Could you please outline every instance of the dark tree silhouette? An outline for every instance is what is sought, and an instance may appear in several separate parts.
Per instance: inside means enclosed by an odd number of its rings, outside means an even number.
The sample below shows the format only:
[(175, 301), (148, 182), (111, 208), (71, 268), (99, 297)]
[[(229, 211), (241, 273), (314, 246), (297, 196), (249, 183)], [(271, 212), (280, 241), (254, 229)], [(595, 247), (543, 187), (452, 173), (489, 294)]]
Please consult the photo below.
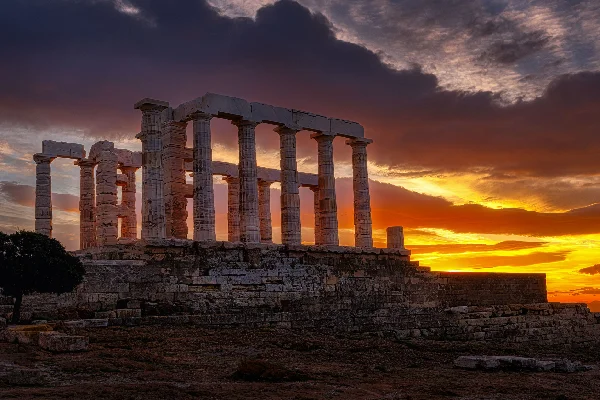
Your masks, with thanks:
[(16, 324), (19, 320), (23, 295), (35, 292), (42, 293), (63, 293), (71, 291), (82, 281), (85, 270), (80, 260), (65, 250), (59, 241), (37, 233), (24, 231), (20, 231), (10, 235), (0, 233), (0, 287), (4, 295), (15, 297), (12, 322)]

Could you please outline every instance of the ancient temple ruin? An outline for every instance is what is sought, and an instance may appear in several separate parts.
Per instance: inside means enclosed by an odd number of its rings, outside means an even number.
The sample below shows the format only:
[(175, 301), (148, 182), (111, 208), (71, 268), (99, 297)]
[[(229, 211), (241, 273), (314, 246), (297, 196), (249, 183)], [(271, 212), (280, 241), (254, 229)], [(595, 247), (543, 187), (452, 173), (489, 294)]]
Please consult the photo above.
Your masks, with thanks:
[[(210, 93), (174, 108), (163, 102), (145, 98), (134, 105), (141, 113), (141, 153), (117, 148), (111, 142), (99, 141), (86, 152), (81, 144), (43, 141), (42, 152), (33, 156), (37, 165), (36, 206), (36, 231), (52, 236), (51, 161), (58, 157), (74, 159), (80, 170), (80, 198), (81, 250), (75, 252), (86, 268), (85, 280), (74, 292), (60, 295), (26, 295), (23, 314), (32, 319), (84, 318), (83, 326), (158, 324), (173, 325), (271, 327), (359, 332), (391, 332), (398, 338), (415, 337), (437, 339), (524, 342), (530, 341), (560, 344), (597, 341), (600, 330), (600, 318), (583, 305), (547, 302), (545, 273), (524, 274), (435, 272), (410, 259), (410, 251), (405, 248), (403, 227), (387, 227), (387, 249), (373, 247), (371, 213), (367, 166), (367, 146), (371, 143), (360, 124)], [(352, 148), (354, 203), (355, 247), (340, 247), (339, 243), (333, 155), (333, 138), (343, 136)], [(211, 119), (226, 118), (238, 127), (239, 159), (238, 165), (212, 160)], [(256, 166), (255, 128), (259, 124), (272, 124), (280, 139), (280, 171)], [(228, 185), (228, 241), (216, 242), (213, 175), (222, 176)], [(308, 130), (318, 145), (318, 174), (297, 172), (296, 134)], [(315, 246), (301, 243), (299, 187), (308, 187), (314, 192)], [(281, 183), (281, 210), (282, 244), (273, 244), (269, 188), (275, 181)], [(193, 198), (193, 241), (188, 239), (187, 204)], [(142, 168), (142, 204), (136, 204), (136, 172)], [(11, 312), (13, 304), (0, 296), (0, 317)], [(142, 209), (141, 238), (137, 238), (136, 206)], [(192, 122), (193, 148), (187, 148), (186, 127)]]
[[(145, 98), (134, 105), (142, 114), (141, 131), (136, 137), (142, 142), (142, 152), (136, 152), (115, 148), (113, 143), (104, 141), (93, 144), (87, 156), (82, 144), (43, 141), (42, 153), (35, 154), (36, 170), (36, 231), (52, 236), (52, 215), (50, 162), (57, 157), (72, 158), (80, 168), (80, 224), (81, 248), (116, 244), (119, 240), (136, 239), (135, 171), (142, 167), (142, 204), (141, 239), (187, 239), (188, 233), (186, 204), (188, 198), (193, 198), (193, 240), (198, 241), (216, 241), (213, 175), (222, 175), (228, 186), (228, 240), (232, 242), (253, 243), (272, 243), (269, 187), (275, 182), (281, 182), (281, 219), (282, 241), (284, 245), (301, 245), (300, 200), (298, 187), (309, 187), (314, 193), (315, 233), (314, 244), (334, 247), (339, 245), (333, 154), (333, 141), (336, 136), (347, 138), (346, 142), (352, 149), (354, 204), (355, 247), (366, 248), (373, 247), (371, 214), (367, 164), (367, 145), (373, 142), (365, 137), (363, 127), (358, 123), (210, 93), (172, 109), (167, 102)], [(227, 118), (238, 128), (239, 150), (239, 164), (235, 165), (212, 160), (211, 118)], [(256, 159), (255, 128), (260, 123), (271, 124), (280, 139), (280, 171), (258, 167)], [(296, 136), (299, 131), (311, 131), (311, 136), (318, 144), (318, 174), (298, 173), (296, 156)], [(186, 148), (186, 129), (191, 120), (193, 127), (193, 148)], [(122, 187), (122, 201), (117, 203), (118, 186)], [(186, 183), (186, 173), (191, 173), (193, 184)], [(118, 232), (118, 219), (121, 218), (121, 233)]]

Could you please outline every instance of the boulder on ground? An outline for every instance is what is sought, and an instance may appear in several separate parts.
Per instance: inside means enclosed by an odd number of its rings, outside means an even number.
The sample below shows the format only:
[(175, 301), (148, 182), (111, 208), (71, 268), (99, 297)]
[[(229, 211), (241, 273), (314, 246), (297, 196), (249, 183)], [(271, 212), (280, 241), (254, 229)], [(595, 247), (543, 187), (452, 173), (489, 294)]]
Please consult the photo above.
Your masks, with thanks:
[(84, 336), (74, 336), (56, 332), (44, 332), (39, 334), (39, 346), (43, 349), (56, 353), (75, 352), (86, 351), (89, 344), (89, 338)]

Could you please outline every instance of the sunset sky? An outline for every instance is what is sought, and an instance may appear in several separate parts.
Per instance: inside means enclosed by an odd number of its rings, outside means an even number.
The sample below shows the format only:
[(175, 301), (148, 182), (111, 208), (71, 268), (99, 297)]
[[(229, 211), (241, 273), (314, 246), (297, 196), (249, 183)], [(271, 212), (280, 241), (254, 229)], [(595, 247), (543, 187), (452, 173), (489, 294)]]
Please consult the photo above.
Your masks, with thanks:
[[(140, 114), (132, 105), (145, 96), (168, 101), (174, 106), (211, 92), (357, 121), (374, 142), (368, 149), (375, 245), (384, 247), (386, 226), (404, 225), (407, 245), (416, 260), (439, 271), (547, 272), (550, 301), (580, 302), (600, 300), (600, 2), (596, 0), (312, 0), (287, 1), (245, 0), (8, 0), (0, 9), (0, 230), (33, 229), (35, 169), (31, 154), (41, 151), (42, 139), (91, 144), (102, 139), (115, 141), (118, 147), (140, 151), (141, 143), (133, 137), (140, 130)], [(52, 162), (54, 235), (70, 249), (79, 248), (78, 212), (79, 172), (71, 159)], [(353, 245), (351, 150), (340, 137), (334, 141), (341, 244)], [(226, 121), (213, 119), (213, 159), (237, 163), (237, 129)], [(268, 124), (257, 127), (258, 164), (279, 169), (279, 137)], [(304, 130), (298, 134), (299, 170), (316, 173), (316, 143)], [(215, 178), (218, 239), (226, 239), (226, 185)], [(303, 241), (313, 241), (312, 191), (301, 189)], [(271, 195), (275, 238), (279, 239), (279, 189), (274, 184)]]

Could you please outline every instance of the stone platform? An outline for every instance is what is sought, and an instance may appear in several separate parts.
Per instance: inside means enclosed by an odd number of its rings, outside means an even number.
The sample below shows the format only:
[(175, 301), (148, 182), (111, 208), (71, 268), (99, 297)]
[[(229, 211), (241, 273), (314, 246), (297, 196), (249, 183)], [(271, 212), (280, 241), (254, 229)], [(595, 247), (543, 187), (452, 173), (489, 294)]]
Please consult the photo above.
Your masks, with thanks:
[[(402, 249), (365, 249), (349, 247), (300, 246), (219, 242), (205, 243), (173, 239), (98, 247), (76, 252), (86, 267), (85, 279), (75, 292), (61, 295), (34, 295), (24, 297), (23, 316), (32, 319), (60, 319), (93, 318), (108, 319), (116, 323), (139, 323), (149, 316), (190, 315), (208, 325), (274, 325), (292, 328), (322, 328), (334, 331), (393, 331), (402, 336), (444, 337), (467, 340), (491, 336), (471, 322), (463, 322), (459, 330), (456, 320), (474, 319), (473, 305), (491, 307), (530, 304), (546, 304), (544, 309), (556, 310), (547, 303), (545, 274), (448, 273), (431, 271), (410, 260), (410, 251)], [(509, 306), (514, 308), (505, 323), (512, 323), (509, 317), (522, 316), (523, 306)], [(0, 315), (7, 315), (12, 309), (11, 302), (4, 299)], [(582, 313), (588, 309), (580, 307), (573, 315)], [(469, 309), (462, 315), (461, 307)], [(489, 324), (499, 324), (497, 319)]]

